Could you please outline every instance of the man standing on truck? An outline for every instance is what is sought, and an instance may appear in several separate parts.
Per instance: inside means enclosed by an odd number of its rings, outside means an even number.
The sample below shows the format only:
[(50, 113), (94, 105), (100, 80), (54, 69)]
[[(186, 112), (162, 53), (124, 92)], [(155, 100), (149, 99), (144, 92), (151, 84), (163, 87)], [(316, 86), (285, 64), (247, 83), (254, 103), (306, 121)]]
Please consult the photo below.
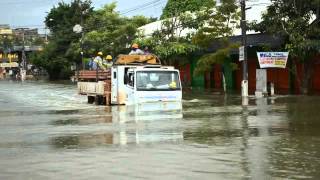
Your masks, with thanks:
[(97, 66), (98, 67), (92, 69), (98, 69), (96, 68), (103, 69), (104, 69), (103, 64), (103, 60), (102, 59), (103, 53), (102, 52), (98, 52), (96, 57), (95, 57), (94, 61)]
[(107, 68), (110, 68), (113, 64), (112, 58), (113, 59), (111, 55), (107, 55), (106, 59), (107, 61), (105, 65)]
[(144, 49), (144, 54), (147, 55), (151, 54), (147, 45)]
[(88, 63), (88, 66), (89, 70), (93, 70), (94, 58), (95, 57), (91, 57)]
[(135, 43), (134, 43), (131, 48), (131, 53), (130, 51), (129, 55), (143, 55), (144, 53), (140, 48), (139, 50), (139, 45)]

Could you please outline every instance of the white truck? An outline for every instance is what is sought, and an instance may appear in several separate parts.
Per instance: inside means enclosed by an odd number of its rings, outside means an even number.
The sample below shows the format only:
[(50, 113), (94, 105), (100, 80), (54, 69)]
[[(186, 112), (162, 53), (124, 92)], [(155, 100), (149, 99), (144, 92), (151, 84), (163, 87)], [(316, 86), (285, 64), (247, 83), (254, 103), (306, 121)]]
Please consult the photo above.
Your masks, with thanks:
[(102, 104), (109, 105), (128, 105), (149, 102), (182, 102), (182, 89), (179, 71), (170, 66), (162, 66), (160, 60), (154, 55), (119, 55), (112, 67), (102, 71), (81, 71), (75, 76), (78, 76), (78, 94), (87, 95), (89, 104), (94, 102), (98, 105)]

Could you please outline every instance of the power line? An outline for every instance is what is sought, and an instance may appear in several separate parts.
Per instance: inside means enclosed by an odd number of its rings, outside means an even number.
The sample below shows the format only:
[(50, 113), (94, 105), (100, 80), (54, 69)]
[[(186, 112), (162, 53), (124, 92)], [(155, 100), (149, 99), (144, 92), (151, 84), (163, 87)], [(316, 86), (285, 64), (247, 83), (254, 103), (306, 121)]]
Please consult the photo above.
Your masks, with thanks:
[[(133, 10), (129, 11), (128, 11), (124, 13), (119, 12), (119, 15), (122, 15), (130, 13), (136, 11), (140, 10), (141, 11), (151, 8), (155, 8), (155, 7), (159, 6), (164, 3), (163, 0), (157, 0), (160, 1), (156, 3), (151, 5), (152, 4), (147, 5), (144, 7), (141, 6), (143, 5), (139, 5), (140, 8), (139, 9), (135, 8), (130, 8)], [(102, 22), (100, 22), (93, 27), (94, 28), (100, 28), (105, 26), (104, 22), (100, 21)], [(91, 27), (92, 29), (92, 26)]]
[[(150, 8), (154, 8), (159, 6), (165, 3), (167, 1), (165, 0), (155, 0), (142, 4), (141, 4), (137, 6), (124, 10), (120, 11), (119, 14), (122, 15), (128, 14), (137, 11), (142, 11)], [(18, 28), (29, 27), (31, 28), (46, 29), (45, 25), (41, 24), (37, 24), (39, 25), (29, 25), (13, 26), (11, 27)], [(269, 5), (272, 3), (257, 3), (253, 4), (248, 5), (251, 6), (258, 6)], [(103, 21), (95, 26), (95, 28), (103, 27), (104, 26)], [(257, 2), (255, 1), (248, 1), (251, 2)]]
[(10, 1), (11, 2), (0, 2), (0, 4), (9, 5), (19, 5), (32, 4), (41, 2), (46, 3), (50, 2), (49, 1), (53, 3), (57, 2), (55, 1), (61, 1), (59, 0), (30, 0), (29, 2), (25, 2), (28, 0), (21, 0), (23, 1), (18, 1), (14, 2)]
[(247, 5), (251, 7), (256, 6), (267, 6), (272, 4), (270, 3), (258, 3), (254, 4), (249, 4)]
[(36, 28), (37, 27), (42, 28), (40, 27), (45, 27), (45, 25), (41, 24), (37, 24), (39, 25), (24, 25), (14, 26), (10, 26), (14, 28), (18, 28), (31, 27), (29, 28), (33, 27)]
[[(98, 29), (96, 28), (101, 28), (105, 26), (105, 23), (102, 21), (101, 21), (97, 23), (93, 26), (90, 26), (90, 29), (94, 28)], [(153, 5), (155, 6), (149, 6), (139, 9), (141, 11), (147, 9), (156, 7), (162, 4), (160, 3), (158, 4)], [(137, 10), (132, 11), (134, 10), (131, 11), (126, 13), (127, 14), (131, 12), (133, 12)], [(124, 14), (120, 12), (119, 15), (124, 15)]]
[(148, 2), (144, 4), (139, 5), (128, 9), (122, 10), (122, 14), (123, 12), (125, 15), (125, 13), (136, 9), (141, 7), (149, 5), (155, 3), (159, 2), (161, 0), (155, 0)]
[(120, 13), (122, 15), (130, 13), (135, 11), (142, 10), (152, 7), (157, 6), (161, 4), (165, 1), (167, 0), (156, 0), (140, 5), (137, 6), (127, 10), (124, 10), (124, 11)]
[[(154, 0), (149, 2), (130, 8), (131, 9), (127, 9), (119, 12), (120, 15), (123, 15), (137, 11), (141, 10), (139, 11), (145, 10), (150, 8), (154, 8), (159, 6), (166, 2), (166, 0)], [(16, 26), (12, 26), (13, 28), (17, 28), (30, 27), (46, 29), (44, 24), (38, 24), (36, 25), (28, 25)], [(103, 23), (96, 25), (97, 29), (99, 27), (103, 27)]]
[[(144, 7), (136, 10), (125, 13), (126, 14), (127, 14), (137, 11), (143, 11), (147, 9), (154, 8), (161, 6), (163, 3), (164, 5), (164, 2), (160, 2), (156, 4), (154, 4), (151, 6)], [(120, 15), (125, 15), (123, 13)]]
[[(122, 13), (120, 11), (119, 14), (122, 15), (134, 12), (139, 10), (142, 11), (150, 8), (154, 8), (159, 6), (166, 2), (166, 0), (158, 0), (154, 1), (151, 1), (147, 3), (128, 9)], [(47, 29), (44, 24), (39, 24), (37, 25), (31, 25), (15, 26), (11, 26), (14, 28), (25, 28), (23, 27), (35, 28), (44, 30)], [(98, 23), (100, 24), (96, 24), (96, 26), (92, 28), (99, 28), (104, 26), (103, 22)]]
[[(258, 2), (262, 0), (245, 0), (247, 3), (248, 1), (247, 5), (252, 6), (266, 5), (270, 5), (273, 3), (269, 2)], [(241, 6), (241, 1), (243, 0), (240, 0), (236, 2), (236, 6), (237, 5)]]

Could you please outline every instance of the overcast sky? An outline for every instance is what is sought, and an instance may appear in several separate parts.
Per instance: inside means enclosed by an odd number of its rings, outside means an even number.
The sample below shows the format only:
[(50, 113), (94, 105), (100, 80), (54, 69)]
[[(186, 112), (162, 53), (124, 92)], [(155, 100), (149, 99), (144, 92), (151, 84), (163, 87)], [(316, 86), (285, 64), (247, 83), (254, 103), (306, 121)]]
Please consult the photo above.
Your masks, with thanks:
[[(12, 28), (23, 27), (28, 27), (35, 28), (44, 29), (44, 24), (43, 22), (47, 12), (55, 5), (62, 0), (0, 0), (0, 24), (9, 24)], [(158, 17), (160, 16), (163, 8), (168, 0), (117, 0), (118, 4), (118, 11), (125, 12), (131, 9), (135, 8), (137, 9), (124, 15), (128, 16), (140, 14), (147, 16)], [(254, 4), (253, 9), (247, 10), (247, 16), (249, 20), (260, 19), (260, 15), (265, 9), (265, 3), (269, 3), (269, 0), (250, 0), (247, 5)], [(115, 1), (113, 0), (92, 0), (94, 8), (100, 8), (105, 4)], [(142, 9), (140, 5), (145, 5), (150, 4)], [(70, 2), (70, 0), (63, 0), (66, 2)], [(155, 3), (148, 3), (153, 2)]]

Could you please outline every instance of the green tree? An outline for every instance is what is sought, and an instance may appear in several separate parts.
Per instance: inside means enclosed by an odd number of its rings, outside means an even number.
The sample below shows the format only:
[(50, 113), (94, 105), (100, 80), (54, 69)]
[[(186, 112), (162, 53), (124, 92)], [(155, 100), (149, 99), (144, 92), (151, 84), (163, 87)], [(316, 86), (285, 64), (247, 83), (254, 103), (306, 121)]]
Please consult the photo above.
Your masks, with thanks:
[[(126, 53), (129, 51), (128, 46), (136, 36), (137, 28), (152, 21), (152, 19), (141, 16), (135, 16), (130, 18), (122, 16), (116, 10), (116, 3), (107, 4), (102, 9), (94, 10), (91, 6), (91, 1), (87, 0), (83, 1), (79, 0), (74, 0), (70, 3), (60, 2), (57, 7), (52, 8), (45, 20), (46, 25), (50, 30), (49, 44), (45, 46), (44, 51), (33, 55), (33, 63), (46, 69), (49, 74), (51, 79), (68, 78), (71, 74), (70, 66), (75, 63), (79, 65), (81, 62), (81, 51), (85, 57), (88, 57), (96, 55), (97, 51), (102, 51), (106, 54), (110, 54), (115, 56), (121, 53)], [(77, 33), (73, 32), (73, 27), (80, 23), (83, 27), (83, 33)]]
[[(204, 55), (199, 59), (195, 72), (197, 74), (201, 74), (211, 70), (212, 64), (223, 64), (225, 60), (230, 59), (230, 51), (238, 47), (239, 45), (234, 43), (230, 43), (228, 39), (233, 35), (234, 31), (238, 27), (240, 20), (240, 12), (235, 0), (222, 0), (220, 5), (218, 7), (215, 2), (210, 4), (196, 13), (196, 21), (201, 22), (198, 29), (196, 33), (193, 37), (193, 43), (201, 47), (204, 51)], [(218, 49), (214, 52), (208, 51), (214, 46)], [(237, 67), (233, 62), (229, 65), (234, 69)]]
[(211, 64), (216, 63), (222, 63), (229, 55), (229, 51), (237, 45), (228, 43), (227, 39), (233, 32), (234, 28), (238, 25), (239, 17), (239, 12), (235, 0), (223, 0), (221, 6), (216, 6), (216, 2), (213, 0), (207, 0), (203, 1), (197, 0), (181, 0), (173, 1), (169, 0), (163, 12), (162, 18), (167, 18), (162, 20), (160, 30), (153, 33), (151, 37), (144, 37), (143, 35), (138, 39), (136, 41), (144, 45), (151, 47), (156, 54), (159, 55), (166, 64), (187, 63), (189, 56), (197, 52), (208, 53), (207, 50), (211, 46), (213, 41), (223, 42), (222, 50), (218, 51), (216, 55), (212, 53), (203, 56), (198, 63), (196, 71), (198, 74), (210, 70)]
[(213, 1), (214, 0), (168, 0), (168, 1), (165, 7), (161, 16), (161, 19), (166, 19), (168, 18), (180, 16), (182, 12), (183, 13), (188, 11), (193, 12), (198, 11), (203, 7), (210, 5)]
[(71, 71), (69, 69), (70, 62), (68, 60), (63, 54), (57, 54), (58, 44), (53, 41), (46, 45), (44, 49), (41, 53), (34, 53), (30, 55), (30, 59), (31, 59), (33, 64), (37, 65), (39, 67), (45, 68), (48, 73), (50, 77), (50, 79), (54, 80), (63, 78), (67, 78), (71, 75)]
[(12, 35), (0, 35), (0, 50), (4, 51), (8, 51), (8, 50), (13, 48), (13, 44), (14, 38)]
[(320, 0), (271, 0), (272, 4), (268, 7), (267, 12), (263, 14), (261, 23), (254, 22), (251, 28), (257, 31), (280, 35), (286, 38), (285, 49), (290, 52), (291, 60), (294, 61), (294, 66), (298, 62), (303, 63), (303, 77), (300, 89), (303, 94), (308, 94), (310, 82), (313, 72), (314, 58), (316, 54), (320, 53)]
[(84, 41), (87, 53), (93, 55), (98, 51), (102, 51), (105, 54), (117, 55), (121, 53), (128, 53), (128, 46), (136, 36), (137, 28), (151, 22), (151, 19), (147, 18), (143, 16), (135, 16), (131, 18), (125, 17), (120, 15), (116, 10), (116, 3), (106, 4), (102, 9), (96, 10), (88, 20), (86, 24), (86, 33)]
[(62, 2), (59, 3), (57, 7), (53, 7), (48, 14), (45, 20), (46, 25), (49, 29), (51, 33), (49, 44), (45, 47), (43, 52), (34, 54), (31, 58), (34, 64), (44, 68), (48, 71), (51, 79), (67, 78), (71, 74), (70, 68), (71, 64), (75, 63), (80, 64), (81, 62), (81, 56), (79, 50), (78, 52), (74, 50), (75, 44), (79, 43), (81, 38), (81, 34), (73, 33), (73, 28), (76, 24), (80, 24), (88, 19), (93, 10), (91, 6), (91, 1), (87, 0), (83, 1), (79, 0), (73, 0), (70, 4)]
[(199, 23), (194, 16), (196, 11), (211, 1), (209, 0), (202, 1), (198, 0), (177, 0), (175, 1), (169, 0), (165, 8), (161, 17), (161, 27), (157, 30), (150, 36), (145, 36), (143, 31), (135, 41), (152, 49), (153, 52), (159, 56), (162, 60), (164, 64), (172, 65), (177, 64), (183, 64), (188, 62), (188, 56), (200, 49), (198, 47), (198, 46), (192, 43), (192, 36), (195, 31), (199, 26)]
[(174, 65), (178, 63), (186, 63), (188, 59), (187, 56), (196, 51), (198, 48), (197, 46), (191, 43), (191, 33), (187, 31), (185, 34), (182, 34), (185, 29), (182, 24), (189, 21), (181, 18), (186, 15), (181, 13), (179, 17), (170, 18), (165, 20), (162, 20), (160, 29), (153, 32), (151, 36), (145, 36), (143, 31), (141, 34), (135, 41), (143, 46), (149, 47), (152, 51), (152, 52), (160, 57), (164, 64), (169, 65)]

